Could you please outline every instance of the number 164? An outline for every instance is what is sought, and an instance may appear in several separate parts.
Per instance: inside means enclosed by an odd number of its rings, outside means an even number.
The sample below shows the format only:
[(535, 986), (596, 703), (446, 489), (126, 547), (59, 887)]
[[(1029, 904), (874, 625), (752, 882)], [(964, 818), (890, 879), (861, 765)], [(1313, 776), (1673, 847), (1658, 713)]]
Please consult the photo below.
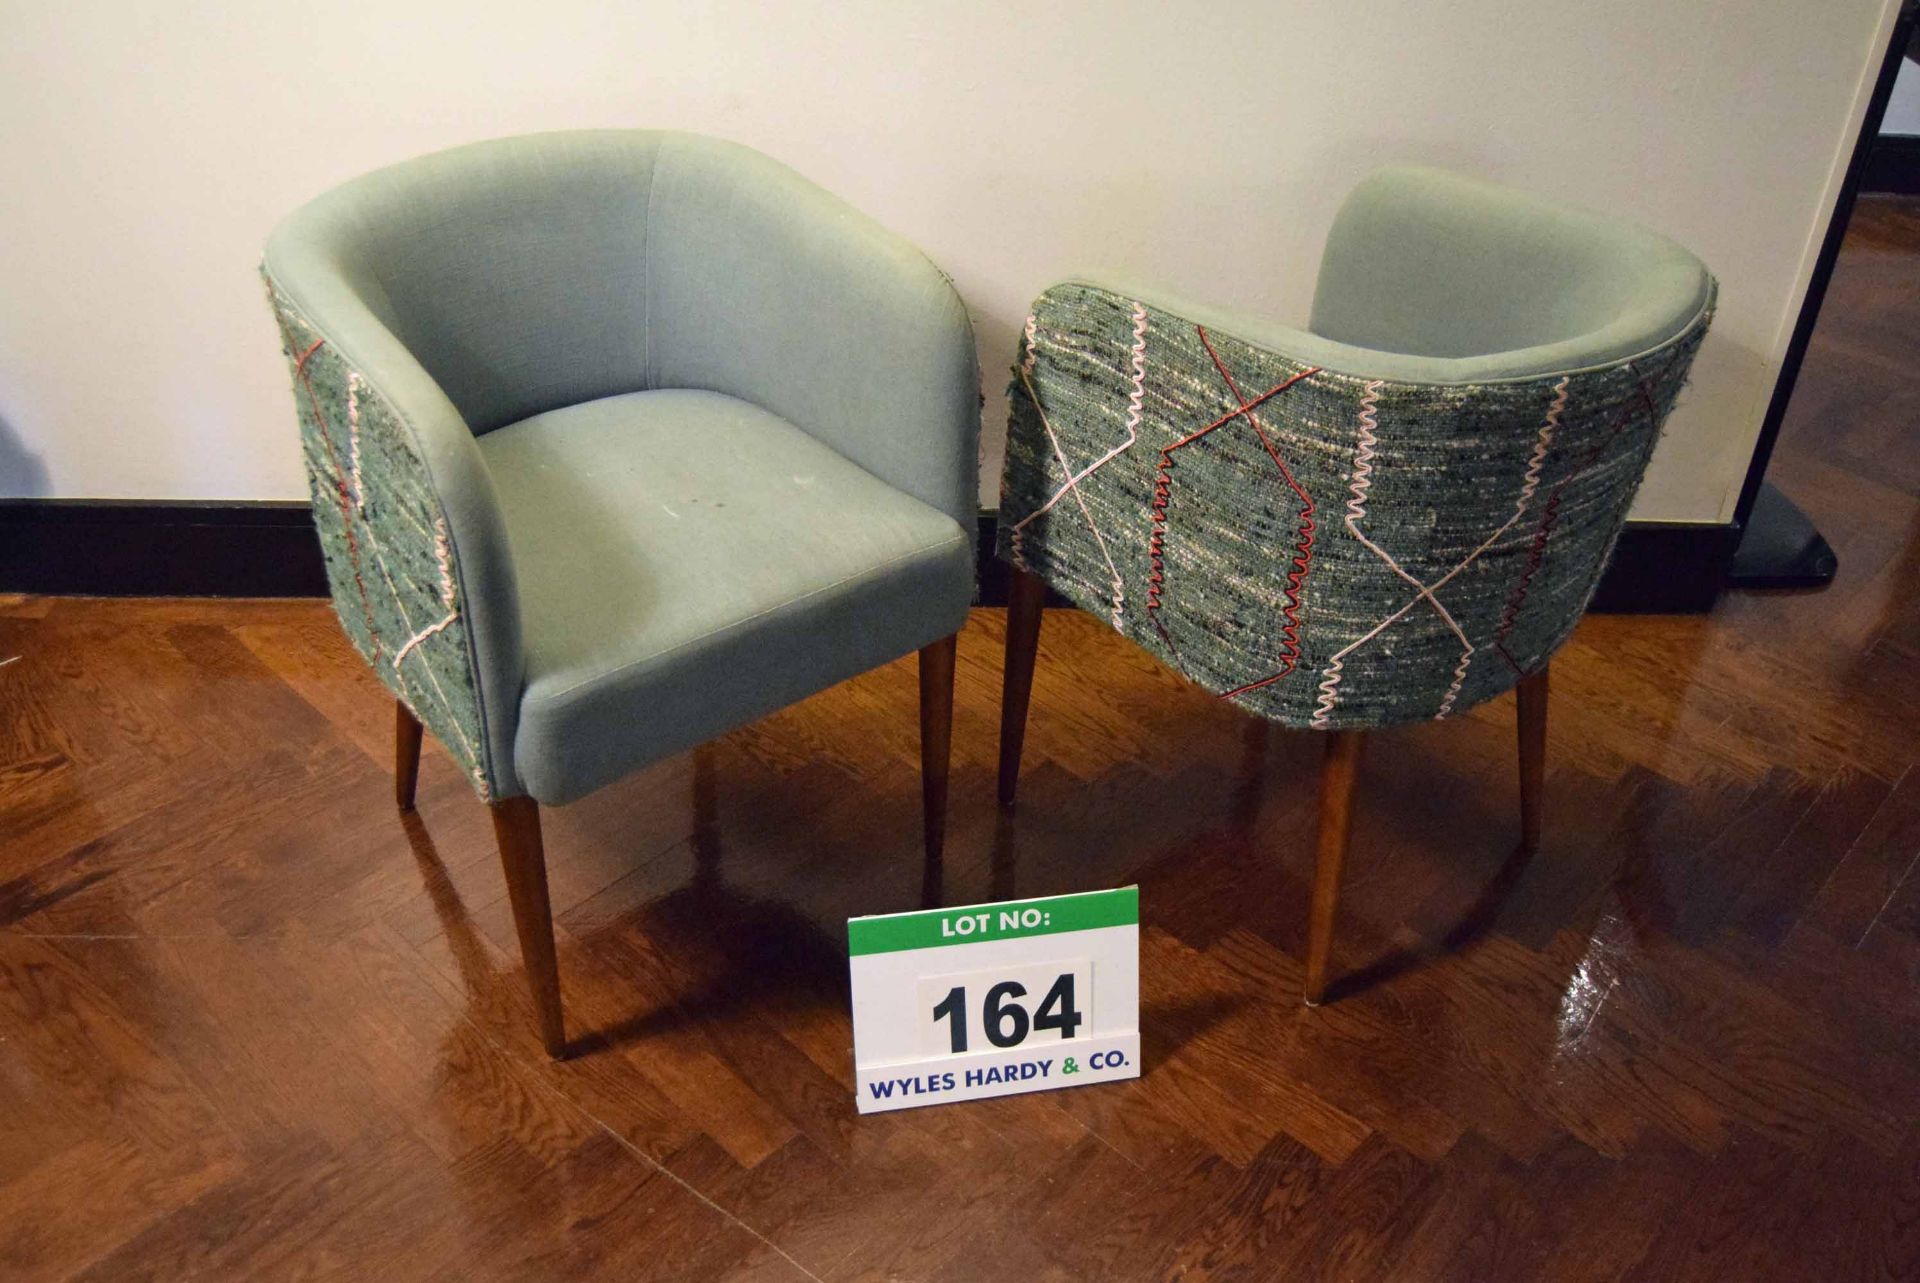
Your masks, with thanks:
[[(1019, 1046), (1032, 1034), (1056, 1031), (1059, 1040), (1073, 1039), (1084, 1018), (1076, 1003), (1075, 975), (1069, 971), (1058, 975), (1032, 1015), (1019, 1000), (1027, 996), (1027, 986), (1015, 980), (1000, 981), (987, 989), (980, 1010), (980, 1023), (989, 1043), (998, 1049)], [(956, 984), (932, 1008), (933, 1022), (948, 1021), (951, 1053), (966, 1053), (969, 1045), (968, 986)]]

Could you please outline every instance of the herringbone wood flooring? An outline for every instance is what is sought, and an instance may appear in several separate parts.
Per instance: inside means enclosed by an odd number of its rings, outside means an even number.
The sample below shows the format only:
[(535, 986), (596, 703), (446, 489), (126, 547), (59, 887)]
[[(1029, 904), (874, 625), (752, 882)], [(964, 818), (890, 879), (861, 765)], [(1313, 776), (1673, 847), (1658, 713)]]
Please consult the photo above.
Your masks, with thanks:
[[(0, 739), (0, 1274), (16, 1278), (903, 1279), (1892, 1280), (1920, 1273), (1920, 450), (1912, 337), (1920, 325), (1920, 206), (1880, 201), (1860, 211), (1775, 473), (1839, 548), (1842, 579), (1825, 594), (1730, 596), (1712, 618), (1591, 618), (1555, 665), (1545, 849), (1517, 861), (1511, 699), (1449, 723), (1375, 737), (1367, 761), (1335, 962), (1346, 978), (1333, 1006), (1298, 1006), (1318, 740), (1261, 729), (1184, 685), (1091, 619), (1056, 612), (1046, 622), (1018, 818), (991, 805), (1002, 612), (980, 610), (961, 640), (949, 859), (922, 885), (912, 661), (876, 672), (547, 817), (564, 986), (581, 1055), (551, 1065), (534, 1037), (487, 815), (442, 754), (428, 750), (416, 819), (391, 808), (391, 707), (320, 604), (7, 600), (1, 613)], [(1142, 883), (1145, 1077), (1136, 1083), (858, 1119), (853, 1112), (843, 937), (847, 914), (1134, 882)]]

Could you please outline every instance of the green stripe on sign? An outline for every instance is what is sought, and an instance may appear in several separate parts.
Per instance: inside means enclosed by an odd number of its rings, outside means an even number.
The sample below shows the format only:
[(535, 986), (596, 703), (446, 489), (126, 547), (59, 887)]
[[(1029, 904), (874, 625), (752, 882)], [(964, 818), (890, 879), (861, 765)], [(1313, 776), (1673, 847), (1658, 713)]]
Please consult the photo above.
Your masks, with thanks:
[(1131, 886), (1112, 890), (982, 905), (848, 919), (849, 954), (862, 955), (1138, 924), (1138, 887)]

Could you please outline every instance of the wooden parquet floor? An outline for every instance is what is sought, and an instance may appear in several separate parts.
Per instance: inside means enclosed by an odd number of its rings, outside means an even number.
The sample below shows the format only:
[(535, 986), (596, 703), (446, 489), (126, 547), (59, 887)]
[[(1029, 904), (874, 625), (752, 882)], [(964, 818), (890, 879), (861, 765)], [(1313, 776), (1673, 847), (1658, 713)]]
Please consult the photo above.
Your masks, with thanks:
[[(1, 603), (0, 725), (0, 1276), (8, 1278), (672, 1279), (1913, 1280), (1920, 1270), (1920, 573), (1920, 205), (1870, 201), (1857, 217), (1774, 474), (1838, 547), (1842, 577), (1824, 594), (1730, 595), (1711, 618), (1593, 617), (1555, 664), (1545, 849), (1517, 860), (1512, 701), (1375, 740), (1367, 757), (1336, 956), (1342, 996), (1318, 1011), (1298, 1006), (1318, 739), (1260, 729), (1188, 687), (1090, 619), (1056, 611), (1046, 623), (1018, 817), (992, 806), (1002, 611), (979, 610), (960, 641), (950, 853), (929, 888), (920, 858), (914, 673), (904, 660), (547, 816), (563, 982), (581, 1055), (553, 1065), (537, 1045), (487, 815), (444, 756), (429, 748), (416, 818), (392, 810), (390, 705), (319, 603), (9, 599)], [(1141, 883), (1145, 1077), (1132, 1083), (858, 1119), (853, 1110), (843, 920), (850, 914), (1137, 882)]]

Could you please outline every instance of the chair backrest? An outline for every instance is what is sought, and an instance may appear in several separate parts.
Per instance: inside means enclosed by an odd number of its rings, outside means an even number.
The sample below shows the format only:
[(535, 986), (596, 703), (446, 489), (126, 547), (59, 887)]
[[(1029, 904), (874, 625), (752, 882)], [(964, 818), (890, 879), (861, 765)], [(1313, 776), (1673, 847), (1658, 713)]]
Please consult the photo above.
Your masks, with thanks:
[[(1080, 281), (1051, 288), (1036, 302), (1014, 374), (1000, 551), (1208, 688), (1272, 719), (1308, 728), (1366, 727), (1446, 716), (1508, 689), (1564, 643), (1592, 596), (1658, 436), (1710, 321), (1714, 284), (1699, 262), (1662, 238), (1591, 215), (1534, 211), (1525, 197), (1427, 171), (1396, 171), (1362, 186), (1335, 228), (1311, 334), (1167, 298)], [(1470, 289), (1510, 233), (1519, 270), (1499, 288)], [(1571, 291), (1563, 302), (1540, 296), (1556, 281)]]
[(269, 258), (293, 248), (323, 255), (438, 383), (477, 434), (548, 409), (645, 387), (646, 211), (661, 134), (634, 131), (603, 131), (510, 138), (455, 148), (374, 171), (328, 191), (289, 217), (273, 235)]
[(1309, 330), (1320, 336), (1375, 351), (1433, 358), (1493, 360), (1468, 378), (1510, 377), (1599, 364), (1631, 356), (1680, 331), (1704, 306), (1712, 281), (1700, 261), (1678, 244), (1636, 225), (1544, 200), (1504, 186), (1432, 168), (1399, 165), (1378, 172), (1353, 189), (1338, 213), (1323, 252)]
[[(410, 160), (347, 182), (290, 215), (269, 240), (268, 259), (281, 276), (344, 282), (426, 371), (477, 435), (541, 412), (610, 395), (668, 387), (717, 391), (755, 403), (803, 428), (876, 474), (969, 522), (976, 507), (972, 430), (935, 451), (897, 425), (916, 416), (976, 422), (977, 384), (966, 312), (946, 278), (917, 249), (791, 169), (744, 146), (686, 133), (614, 130), (543, 134), (484, 142)], [(864, 351), (875, 364), (874, 377), (845, 377)], [(945, 456), (965, 452), (963, 470)]]

